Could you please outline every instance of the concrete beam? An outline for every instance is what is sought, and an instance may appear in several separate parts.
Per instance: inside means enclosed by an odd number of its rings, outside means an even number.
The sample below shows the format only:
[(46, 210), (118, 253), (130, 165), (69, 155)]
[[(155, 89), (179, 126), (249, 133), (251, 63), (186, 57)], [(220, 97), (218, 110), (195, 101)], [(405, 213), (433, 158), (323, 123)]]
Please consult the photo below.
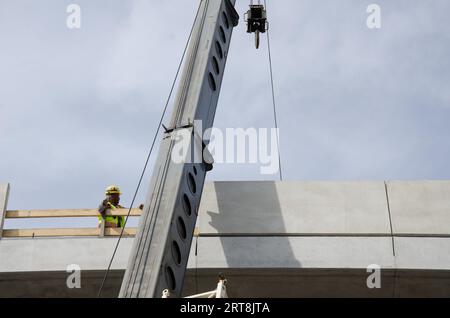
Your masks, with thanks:
[(387, 237), (201, 237), (193, 241), (188, 268), (227, 268), (231, 269), (256, 268), (274, 269), (279, 268), (320, 268), (324, 269), (328, 268), (365, 269), (372, 264), (376, 264), (385, 269), (395, 269), (395, 261), (392, 252), (391, 239)]
[(450, 236), (450, 181), (418, 181), (414, 182), (402, 181), (389, 181), (387, 185), (393, 229), (393, 233), (397, 235), (410, 234), (421, 235)]
[[(200, 202), (206, 175), (211, 166), (200, 160), (203, 156), (203, 144), (200, 135), (213, 124), (233, 29), (237, 24), (239, 17), (234, 8), (235, 0), (211, 0), (199, 2), (199, 7), (190, 38), (182, 74), (180, 78), (178, 91), (174, 104), (169, 130), (165, 132), (159, 148), (159, 153), (155, 163), (146, 200), (119, 297), (132, 298), (160, 297), (166, 288), (174, 296), (181, 295), (183, 282)], [(187, 152), (184, 158), (173, 158), (174, 151), (181, 145)], [(201, 121), (202, 131), (197, 132), (196, 122)]]
[[(105, 270), (108, 266), (113, 251), (118, 238), (100, 238), (96, 237), (88, 238), (82, 238), (46, 238), (12, 239), (6, 238), (0, 241), (0, 272), (23, 272), (46, 271), (66, 271), (68, 265), (72, 264), (76, 264), (80, 266), (81, 270)], [(133, 240), (133, 238), (123, 237), (121, 241), (111, 269), (125, 269)]]
[(3, 230), (4, 222), (6, 215), (7, 204), (9, 195), (9, 191), (10, 187), (8, 183), (6, 184), (0, 184), (0, 239), (2, 238), (2, 234)]
[[(330, 268), (357, 268), (364, 269), (369, 265), (374, 263), (379, 265), (383, 268), (395, 268), (390, 239), (383, 237), (223, 237), (200, 237), (193, 242), (187, 268)], [(78, 264), (82, 270), (101, 270), (106, 269), (117, 238), (36, 238), (34, 239), (5, 239), (0, 242), (0, 272), (65, 271), (70, 264)], [(112, 269), (125, 269), (133, 238), (122, 238), (116, 256), (112, 265)]]
[(238, 181), (240, 182), (217, 182), (206, 184), (204, 190), (197, 223), (201, 234), (263, 234), (279, 234), (283, 235), (292, 234), (378, 234), (387, 235), (391, 234), (385, 187), (383, 182), (299, 182), (295, 181), (274, 182), (270, 181), (258, 182)]
[(394, 240), (397, 267), (401, 269), (413, 269), (436, 270), (450, 270), (450, 238), (434, 237), (395, 237)]

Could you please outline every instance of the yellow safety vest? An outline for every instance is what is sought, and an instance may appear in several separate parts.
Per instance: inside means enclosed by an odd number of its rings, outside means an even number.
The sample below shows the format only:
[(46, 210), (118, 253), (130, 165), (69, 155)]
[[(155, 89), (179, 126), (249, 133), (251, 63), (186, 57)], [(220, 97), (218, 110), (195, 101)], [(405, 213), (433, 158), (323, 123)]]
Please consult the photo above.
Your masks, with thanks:
[[(124, 225), (124, 217), (122, 216), (105, 216), (104, 218), (106, 223), (107, 222), (112, 223), (119, 227), (123, 227)], [(108, 202), (107, 203), (111, 209), (117, 209), (117, 207), (112, 204), (113, 203)], [(97, 218), (99, 219), (99, 225), (102, 221), (103, 217), (101, 215)]]

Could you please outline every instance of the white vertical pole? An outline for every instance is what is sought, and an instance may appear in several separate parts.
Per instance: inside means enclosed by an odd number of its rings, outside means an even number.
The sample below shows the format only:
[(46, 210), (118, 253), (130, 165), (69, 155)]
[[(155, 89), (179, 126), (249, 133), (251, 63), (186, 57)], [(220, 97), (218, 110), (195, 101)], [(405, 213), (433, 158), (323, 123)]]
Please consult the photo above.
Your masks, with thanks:
[(7, 205), (9, 193), (9, 189), (10, 189), (9, 183), (5, 184), (0, 184), (0, 239), (2, 238), (2, 234), (3, 230), (4, 222), (6, 215)]

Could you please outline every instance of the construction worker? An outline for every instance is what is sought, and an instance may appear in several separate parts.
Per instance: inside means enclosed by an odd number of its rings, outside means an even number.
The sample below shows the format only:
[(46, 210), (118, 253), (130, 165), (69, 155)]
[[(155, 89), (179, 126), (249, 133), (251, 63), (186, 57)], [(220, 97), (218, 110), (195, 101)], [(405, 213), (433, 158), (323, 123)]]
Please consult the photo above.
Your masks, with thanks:
[(119, 188), (115, 185), (107, 186), (105, 193), (106, 197), (99, 206), (98, 210), (102, 216), (99, 216), (99, 226), (100, 228), (103, 218), (105, 221), (105, 228), (119, 228), (124, 227), (125, 220), (123, 216), (106, 216), (106, 212), (111, 209), (124, 208), (119, 205), (121, 192)]

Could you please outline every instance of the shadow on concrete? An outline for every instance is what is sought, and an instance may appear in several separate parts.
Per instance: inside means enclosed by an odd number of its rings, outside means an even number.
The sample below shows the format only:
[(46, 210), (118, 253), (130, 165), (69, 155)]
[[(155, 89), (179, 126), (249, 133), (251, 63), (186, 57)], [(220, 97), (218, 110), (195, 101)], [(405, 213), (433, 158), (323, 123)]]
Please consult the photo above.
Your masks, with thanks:
[(238, 187), (233, 187), (233, 182), (214, 182), (218, 205), (218, 213), (207, 211), (211, 219), (210, 225), (218, 231), (220, 239), (229, 269), (242, 267), (249, 268), (272, 268), (276, 267), (287, 268), (301, 268), (301, 263), (295, 257), (287, 234), (275, 183), (271, 181), (264, 182), (240, 182)]

